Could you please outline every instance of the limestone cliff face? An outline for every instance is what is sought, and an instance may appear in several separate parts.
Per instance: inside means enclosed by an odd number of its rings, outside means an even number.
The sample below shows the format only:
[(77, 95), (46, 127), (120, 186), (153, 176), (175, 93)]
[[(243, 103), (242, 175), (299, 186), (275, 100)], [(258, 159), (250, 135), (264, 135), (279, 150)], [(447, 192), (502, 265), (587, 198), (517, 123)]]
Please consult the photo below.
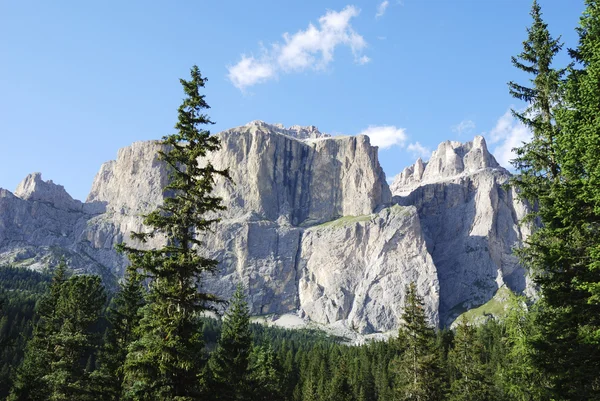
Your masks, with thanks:
[[(99, 209), (95, 203), (84, 204), (71, 198), (65, 191), (63, 187), (55, 184), (51, 181), (43, 181), (40, 173), (35, 173), (28, 176), (18, 187), (14, 194), (4, 189), (0, 189), (0, 263), (9, 263), (37, 268), (41, 268), (55, 264), (63, 257), (68, 260), (76, 271), (99, 274), (105, 277), (111, 275), (110, 269), (91, 255), (89, 251), (93, 251), (91, 245), (82, 235), (88, 223)], [(110, 259), (124, 263), (112, 250)]]
[[(217, 230), (202, 237), (208, 255), (220, 261), (218, 274), (206, 277), (204, 289), (228, 299), (240, 281), (247, 286), (253, 315), (296, 313), (310, 321), (349, 328), (361, 333), (396, 329), (401, 315), (406, 284), (415, 281), (424, 300), (428, 318), (436, 324), (446, 325), (460, 311), (487, 301), (503, 282), (518, 292), (526, 288), (525, 274), (509, 251), (527, 235), (517, 224), (525, 209), (501, 186), (510, 174), (499, 167), (486, 148), (482, 137), (466, 144), (443, 142), (427, 164), (419, 160), (397, 177), (390, 192), (376, 150), (366, 136), (330, 137), (314, 127), (285, 127), (256, 121), (220, 133), (221, 149), (202, 161), (230, 171), (232, 181), (218, 180), (214, 193), (223, 197), (227, 209)], [(144, 230), (143, 215), (162, 203), (169, 172), (157, 156), (158, 142), (138, 142), (119, 151), (116, 160), (105, 163), (99, 170), (85, 204), (72, 199), (61, 187), (33, 173), (20, 184), (14, 195), (0, 188), (0, 261), (39, 268), (65, 256), (75, 270), (102, 274), (108, 283), (116, 283), (127, 262), (113, 247), (123, 241), (130, 243), (130, 232)], [(144, 246), (160, 246), (163, 240), (157, 237)]]
[[(221, 149), (210, 156), (210, 160), (217, 168), (230, 170), (232, 182), (220, 182), (215, 192), (224, 198), (227, 207), (226, 216), (230, 218), (251, 214), (253, 219), (275, 221), (280, 219), (294, 226), (307, 226), (335, 219), (342, 216), (368, 214), (381, 205), (391, 203), (391, 193), (385, 181), (385, 175), (378, 162), (377, 148), (370, 145), (369, 138), (365, 136), (339, 137), (332, 138), (320, 133), (313, 127), (284, 130), (279, 127), (259, 122), (252, 123), (220, 133)], [(308, 136), (299, 134), (310, 130), (311, 136), (304, 140), (297, 140)]]
[(418, 216), (414, 207), (392, 206), (372, 215), (344, 218), (307, 229), (302, 239), (299, 269), (299, 299), (302, 312), (315, 321), (331, 324), (342, 321), (361, 333), (392, 330), (398, 327), (403, 309), (406, 285), (415, 282), (420, 295), (424, 297), (427, 315), (434, 325), (438, 324), (439, 285), (435, 267), (431, 257), (427, 251)]
[(404, 170), (393, 182), (394, 202), (403, 205), (412, 205), (417, 208), (428, 250), (436, 267), (440, 285), (440, 304), (439, 311), (442, 324), (449, 324), (457, 316), (464, 311), (487, 302), (503, 284), (518, 293), (526, 291), (529, 285), (526, 273), (513, 254), (513, 248), (520, 245), (529, 233), (529, 229), (519, 224), (526, 212), (526, 206), (516, 200), (512, 191), (503, 187), (510, 177), (510, 173), (499, 166), (489, 152), (482, 137), (476, 137), (474, 141), (466, 143), (447, 142), (441, 143), (426, 165), (420, 161)]

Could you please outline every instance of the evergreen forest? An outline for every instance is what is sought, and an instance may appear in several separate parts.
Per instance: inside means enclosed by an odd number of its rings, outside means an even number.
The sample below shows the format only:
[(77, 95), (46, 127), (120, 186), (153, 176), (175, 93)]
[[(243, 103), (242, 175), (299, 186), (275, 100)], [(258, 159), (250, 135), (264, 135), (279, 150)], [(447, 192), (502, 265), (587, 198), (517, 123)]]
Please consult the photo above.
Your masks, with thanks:
[[(211, 192), (217, 179), (229, 180), (229, 172), (197, 160), (220, 148), (219, 140), (206, 129), (212, 124), (203, 92), (207, 81), (195, 65), (188, 79), (180, 79), (185, 97), (179, 107), (175, 133), (162, 138), (161, 160), (169, 167), (170, 178), (164, 203), (143, 218), (145, 231), (131, 233), (134, 241), (117, 247), (130, 261), (116, 293), (107, 290), (98, 276), (72, 273), (67, 259), (42, 272), (9, 266), (0, 266), (0, 400), (163, 400), (170, 401), (215, 400), (355, 401), (420, 400), (600, 400), (600, 118), (600, 1), (588, 0), (577, 30), (580, 41), (575, 49), (564, 49), (559, 37), (553, 37), (536, 0), (521, 51), (511, 59), (515, 69), (530, 76), (527, 82), (508, 82), (508, 92), (527, 106), (512, 112), (533, 133), (533, 140), (518, 147), (514, 166), (517, 172), (509, 184), (532, 209), (524, 223), (536, 228), (523, 247), (516, 251), (537, 285), (537, 299), (512, 295), (504, 316), (489, 316), (480, 325), (461, 318), (450, 328), (436, 328), (426, 318), (423, 300), (414, 283), (405, 286), (406, 300), (398, 333), (386, 341), (373, 341), (354, 347), (341, 338), (310, 329), (291, 330), (251, 323), (245, 288), (240, 284), (232, 298), (226, 301), (202, 290), (203, 276), (216, 272), (218, 261), (204, 257), (202, 235), (208, 230), (218, 230), (222, 200)], [(560, 52), (568, 53), (571, 63), (557, 68), (552, 62)], [(155, 237), (164, 239), (162, 248), (149, 248), (141, 245)], [(214, 311), (225, 311), (219, 320), (212, 317)]]

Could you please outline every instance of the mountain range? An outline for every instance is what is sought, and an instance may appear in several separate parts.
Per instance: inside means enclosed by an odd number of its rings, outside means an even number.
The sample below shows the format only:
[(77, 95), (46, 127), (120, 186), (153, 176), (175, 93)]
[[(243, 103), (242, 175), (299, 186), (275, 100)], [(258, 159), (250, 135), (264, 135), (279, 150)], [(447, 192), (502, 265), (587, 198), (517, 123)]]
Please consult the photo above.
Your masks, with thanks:
[[(512, 252), (530, 233), (528, 226), (519, 224), (528, 209), (505, 184), (512, 175), (491, 156), (481, 135), (466, 143), (448, 141), (441, 143), (426, 163), (420, 159), (400, 173), (389, 186), (378, 160), (378, 150), (366, 136), (330, 136), (313, 127), (289, 127), (257, 121), (218, 133), (222, 148), (207, 157), (216, 168), (230, 170), (231, 180), (218, 180), (214, 190), (227, 207), (213, 231), (203, 236), (203, 253), (220, 261), (218, 273), (206, 276), (204, 288), (227, 300), (241, 281), (246, 286), (252, 315), (275, 315), (292, 314), (311, 322), (348, 329), (361, 334), (385, 332), (398, 328), (407, 284), (415, 282), (430, 321), (441, 328), (450, 324), (462, 313), (489, 301), (502, 286), (520, 294), (533, 292), (528, 276)], [(41, 269), (64, 258), (76, 272), (100, 274), (108, 287), (114, 287), (123, 273), (128, 259), (115, 251), (115, 245), (122, 242), (148, 247), (159, 246), (164, 239), (157, 237), (145, 244), (135, 244), (128, 235), (133, 231), (144, 231), (143, 216), (162, 202), (168, 172), (157, 153), (161, 146), (157, 141), (138, 142), (119, 150), (116, 159), (101, 165), (85, 203), (73, 199), (62, 186), (43, 180), (40, 173), (29, 174), (13, 192), (0, 188), (0, 263)]]

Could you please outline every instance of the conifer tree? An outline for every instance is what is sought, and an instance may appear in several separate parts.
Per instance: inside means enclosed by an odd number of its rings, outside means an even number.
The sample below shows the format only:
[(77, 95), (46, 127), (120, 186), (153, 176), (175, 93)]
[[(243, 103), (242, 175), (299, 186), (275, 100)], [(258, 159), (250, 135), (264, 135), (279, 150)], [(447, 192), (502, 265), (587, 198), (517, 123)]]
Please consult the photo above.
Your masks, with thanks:
[(249, 325), (249, 311), (244, 292), (243, 286), (238, 285), (231, 301), (230, 307), (223, 320), (221, 335), (216, 349), (212, 354), (209, 361), (209, 366), (212, 377), (213, 386), (211, 391), (217, 400), (243, 400), (249, 398), (250, 391), (248, 374), (249, 370), (249, 359), (252, 346), (252, 340)]
[(548, 181), (558, 178), (560, 168), (557, 158), (556, 142), (559, 132), (559, 128), (555, 123), (555, 109), (561, 100), (560, 91), (561, 77), (565, 74), (566, 69), (554, 69), (552, 65), (553, 59), (561, 50), (560, 38), (554, 39), (551, 35), (546, 24), (542, 18), (541, 6), (534, 0), (531, 11), (533, 21), (531, 27), (527, 28), (527, 38), (523, 43), (523, 51), (517, 56), (512, 58), (512, 64), (517, 68), (533, 76), (530, 80), (532, 86), (524, 86), (511, 81), (508, 85), (510, 94), (514, 97), (527, 103), (527, 108), (521, 112), (512, 110), (513, 115), (531, 130), (533, 137), (531, 141), (516, 149), (517, 157), (513, 163), (520, 173), (515, 177), (514, 182), (520, 190), (519, 194), (522, 198), (535, 202), (539, 202), (541, 195), (548, 190)]
[(249, 357), (248, 376), (249, 390), (248, 392), (250, 396), (246, 399), (269, 401), (285, 400), (285, 377), (283, 376), (284, 370), (280, 364), (270, 344), (266, 345), (253, 347)]
[(443, 383), (444, 379), (435, 342), (435, 330), (427, 321), (422, 298), (418, 295), (415, 283), (414, 282), (406, 287), (405, 309), (402, 316), (403, 321), (399, 330), (398, 342), (403, 351), (401, 357), (395, 360), (392, 368), (395, 375), (395, 389), (397, 397), (402, 400), (415, 400), (419, 401), (440, 399), (444, 393)]
[(59, 330), (48, 338), (51, 345), (52, 353), (49, 372), (42, 378), (48, 383), (50, 391), (49, 399), (53, 401), (86, 400), (96, 400), (95, 396), (91, 390), (90, 376), (93, 365), (87, 362), (95, 357), (100, 341), (100, 334), (96, 330), (95, 326), (100, 318), (101, 312), (106, 300), (106, 296), (99, 276), (91, 276), (83, 275), (71, 277), (62, 285), (56, 308), (56, 316), (60, 323)]
[(577, 64), (577, 68), (570, 68), (561, 104), (556, 109), (556, 123), (560, 128), (556, 141), (556, 155), (560, 174), (539, 197), (539, 216), (542, 226), (529, 241), (531, 245), (524, 250), (526, 261), (539, 272), (535, 278), (541, 289), (541, 307), (536, 321), (540, 334), (533, 343), (536, 349), (534, 360), (548, 379), (552, 396), (559, 399), (600, 399), (600, 378), (597, 373), (600, 368), (600, 242), (600, 157), (600, 124), (597, 119), (600, 106), (600, 6), (597, 1), (588, 0), (579, 27), (579, 46), (570, 53)]
[(148, 250), (125, 247), (133, 265), (140, 270), (149, 281), (148, 303), (143, 309), (143, 315), (138, 329), (139, 339), (130, 345), (124, 369), (125, 398), (137, 400), (195, 400), (201, 398), (200, 377), (203, 370), (202, 352), (203, 346), (200, 313), (208, 308), (215, 296), (201, 291), (202, 275), (215, 269), (218, 262), (200, 255), (202, 244), (198, 235), (211, 228), (219, 219), (213, 213), (224, 209), (220, 198), (211, 194), (217, 176), (228, 178), (228, 171), (216, 170), (210, 162), (201, 164), (198, 159), (220, 148), (219, 139), (201, 126), (213, 123), (204, 112), (209, 107), (200, 91), (207, 82), (195, 65), (191, 70), (191, 80), (180, 80), (186, 96), (178, 110), (177, 133), (163, 137), (161, 144), (165, 147), (158, 153), (170, 170), (170, 182), (164, 189), (166, 197), (163, 204), (145, 217), (144, 223), (152, 231), (133, 234), (133, 237), (143, 242), (155, 236), (162, 236), (167, 241), (163, 248)]
[(119, 401), (123, 392), (124, 365), (129, 345), (137, 339), (136, 329), (140, 319), (140, 310), (144, 304), (144, 288), (135, 266), (128, 265), (123, 283), (121, 283), (119, 292), (114, 296), (108, 311), (109, 330), (106, 334), (103, 346), (98, 358), (99, 368), (92, 375), (94, 389), (100, 399), (108, 401)]
[(498, 370), (502, 380), (500, 384), (504, 388), (504, 392), (512, 399), (518, 401), (530, 401), (550, 398), (545, 392), (547, 384), (542, 373), (533, 363), (535, 350), (532, 346), (532, 342), (537, 334), (535, 324), (536, 316), (535, 311), (530, 310), (527, 306), (525, 297), (513, 297), (509, 300), (507, 316), (504, 320), (505, 332), (504, 340), (507, 350), (503, 364)]
[(39, 304), (37, 312), (39, 319), (34, 329), (33, 336), (27, 345), (23, 362), (18, 369), (11, 393), (8, 399), (13, 401), (22, 400), (28, 400), (35, 401), (48, 399), (50, 391), (47, 381), (43, 379), (49, 373), (52, 354), (52, 346), (50, 339), (59, 331), (60, 323), (56, 312), (62, 286), (67, 279), (66, 263), (62, 259), (55, 270), (51, 284)]
[(454, 341), (454, 346), (449, 352), (448, 357), (449, 363), (456, 377), (451, 386), (449, 400), (456, 401), (485, 401), (493, 399), (493, 392), (492, 388), (491, 375), (483, 361), (484, 346), (480, 341), (476, 334), (476, 328), (468, 323), (464, 317), (457, 326)]
[(330, 382), (328, 388), (326, 400), (335, 401), (354, 401), (354, 395), (349, 382), (349, 373), (347, 367), (347, 362), (344, 357), (339, 357)]
[(99, 344), (99, 335), (95, 326), (98, 322), (106, 298), (100, 277), (94, 276), (74, 276), (66, 279), (66, 266), (63, 260), (58, 267), (47, 295), (41, 303), (39, 309), (40, 317), (33, 336), (28, 345), (24, 361), (20, 369), (9, 399), (14, 400), (91, 400), (95, 398), (91, 391), (90, 380), (90, 370), (86, 369), (88, 360), (93, 360)]

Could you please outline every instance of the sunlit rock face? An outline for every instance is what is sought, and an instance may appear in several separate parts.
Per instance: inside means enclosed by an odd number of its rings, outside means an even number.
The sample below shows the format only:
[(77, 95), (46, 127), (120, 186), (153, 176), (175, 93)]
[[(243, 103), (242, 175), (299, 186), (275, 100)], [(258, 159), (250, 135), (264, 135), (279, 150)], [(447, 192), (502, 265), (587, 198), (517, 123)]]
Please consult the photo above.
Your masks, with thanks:
[(513, 252), (530, 233), (529, 227), (519, 225), (527, 210), (525, 205), (516, 199), (512, 190), (505, 187), (511, 174), (499, 165), (488, 151), (484, 138), (479, 136), (469, 143), (445, 142), (441, 144), (426, 164), (419, 160), (396, 177), (391, 186), (394, 195), (394, 202), (401, 205), (411, 205), (417, 208), (429, 252), (437, 269), (440, 286), (440, 299), (439, 312), (442, 325), (451, 323), (455, 317), (464, 311), (487, 302), (503, 284), (518, 293), (531, 291), (531, 284)]
[[(360, 333), (394, 331), (400, 323), (406, 285), (413, 281), (424, 298), (427, 315), (433, 324), (446, 325), (464, 309), (484, 303), (492, 297), (496, 288), (505, 283), (516, 292), (527, 289), (526, 275), (510, 252), (528, 233), (517, 224), (526, 209), (502, 186), (510, 174), (499, 167), (480, 136), (467, 143), (443, 142), (427, 163), (420, 160), (397, 176), (390, 190), (378, 160), (378, 151), (365, 136), (330, 136), (313, 127), (286, 127), (255, 121), (220, 133), (221, 148), (200, 163), (212, 163), (217, 169), (228, 169), (232, 180), (218, 179), (214, 192), (223, 198), (226, 209), (214, 231), (203, 235), (204, 246), (200, 251), (220, 261), (217, 274), (205, 276), (203, 289), (229, 299), (238, 281), (246, 285), (252, 314), (261, 315), (295, 313), (309, 321), (350, 329)], [(102, 164), (85, 203), (72, 199), (61, 186), (42, 180), (40, 173), (29, 175), (13, 193), (0, 189), (0, 262), (42, 268), (64, 257), (76, 271), (101, 274), (112, 287), (122, 275), (127, 261), (113, 249), (120, 241), (132, 244), (131, 231), (144, 231), (143, 216), (162, 202), (169, 172), (156, 153), (162, 148), (157, 142), (137, 142), (118, 151), (116, 160)], [(165, 243), (158, 236), (147, 243), (134, 245), (150, 248)]]

